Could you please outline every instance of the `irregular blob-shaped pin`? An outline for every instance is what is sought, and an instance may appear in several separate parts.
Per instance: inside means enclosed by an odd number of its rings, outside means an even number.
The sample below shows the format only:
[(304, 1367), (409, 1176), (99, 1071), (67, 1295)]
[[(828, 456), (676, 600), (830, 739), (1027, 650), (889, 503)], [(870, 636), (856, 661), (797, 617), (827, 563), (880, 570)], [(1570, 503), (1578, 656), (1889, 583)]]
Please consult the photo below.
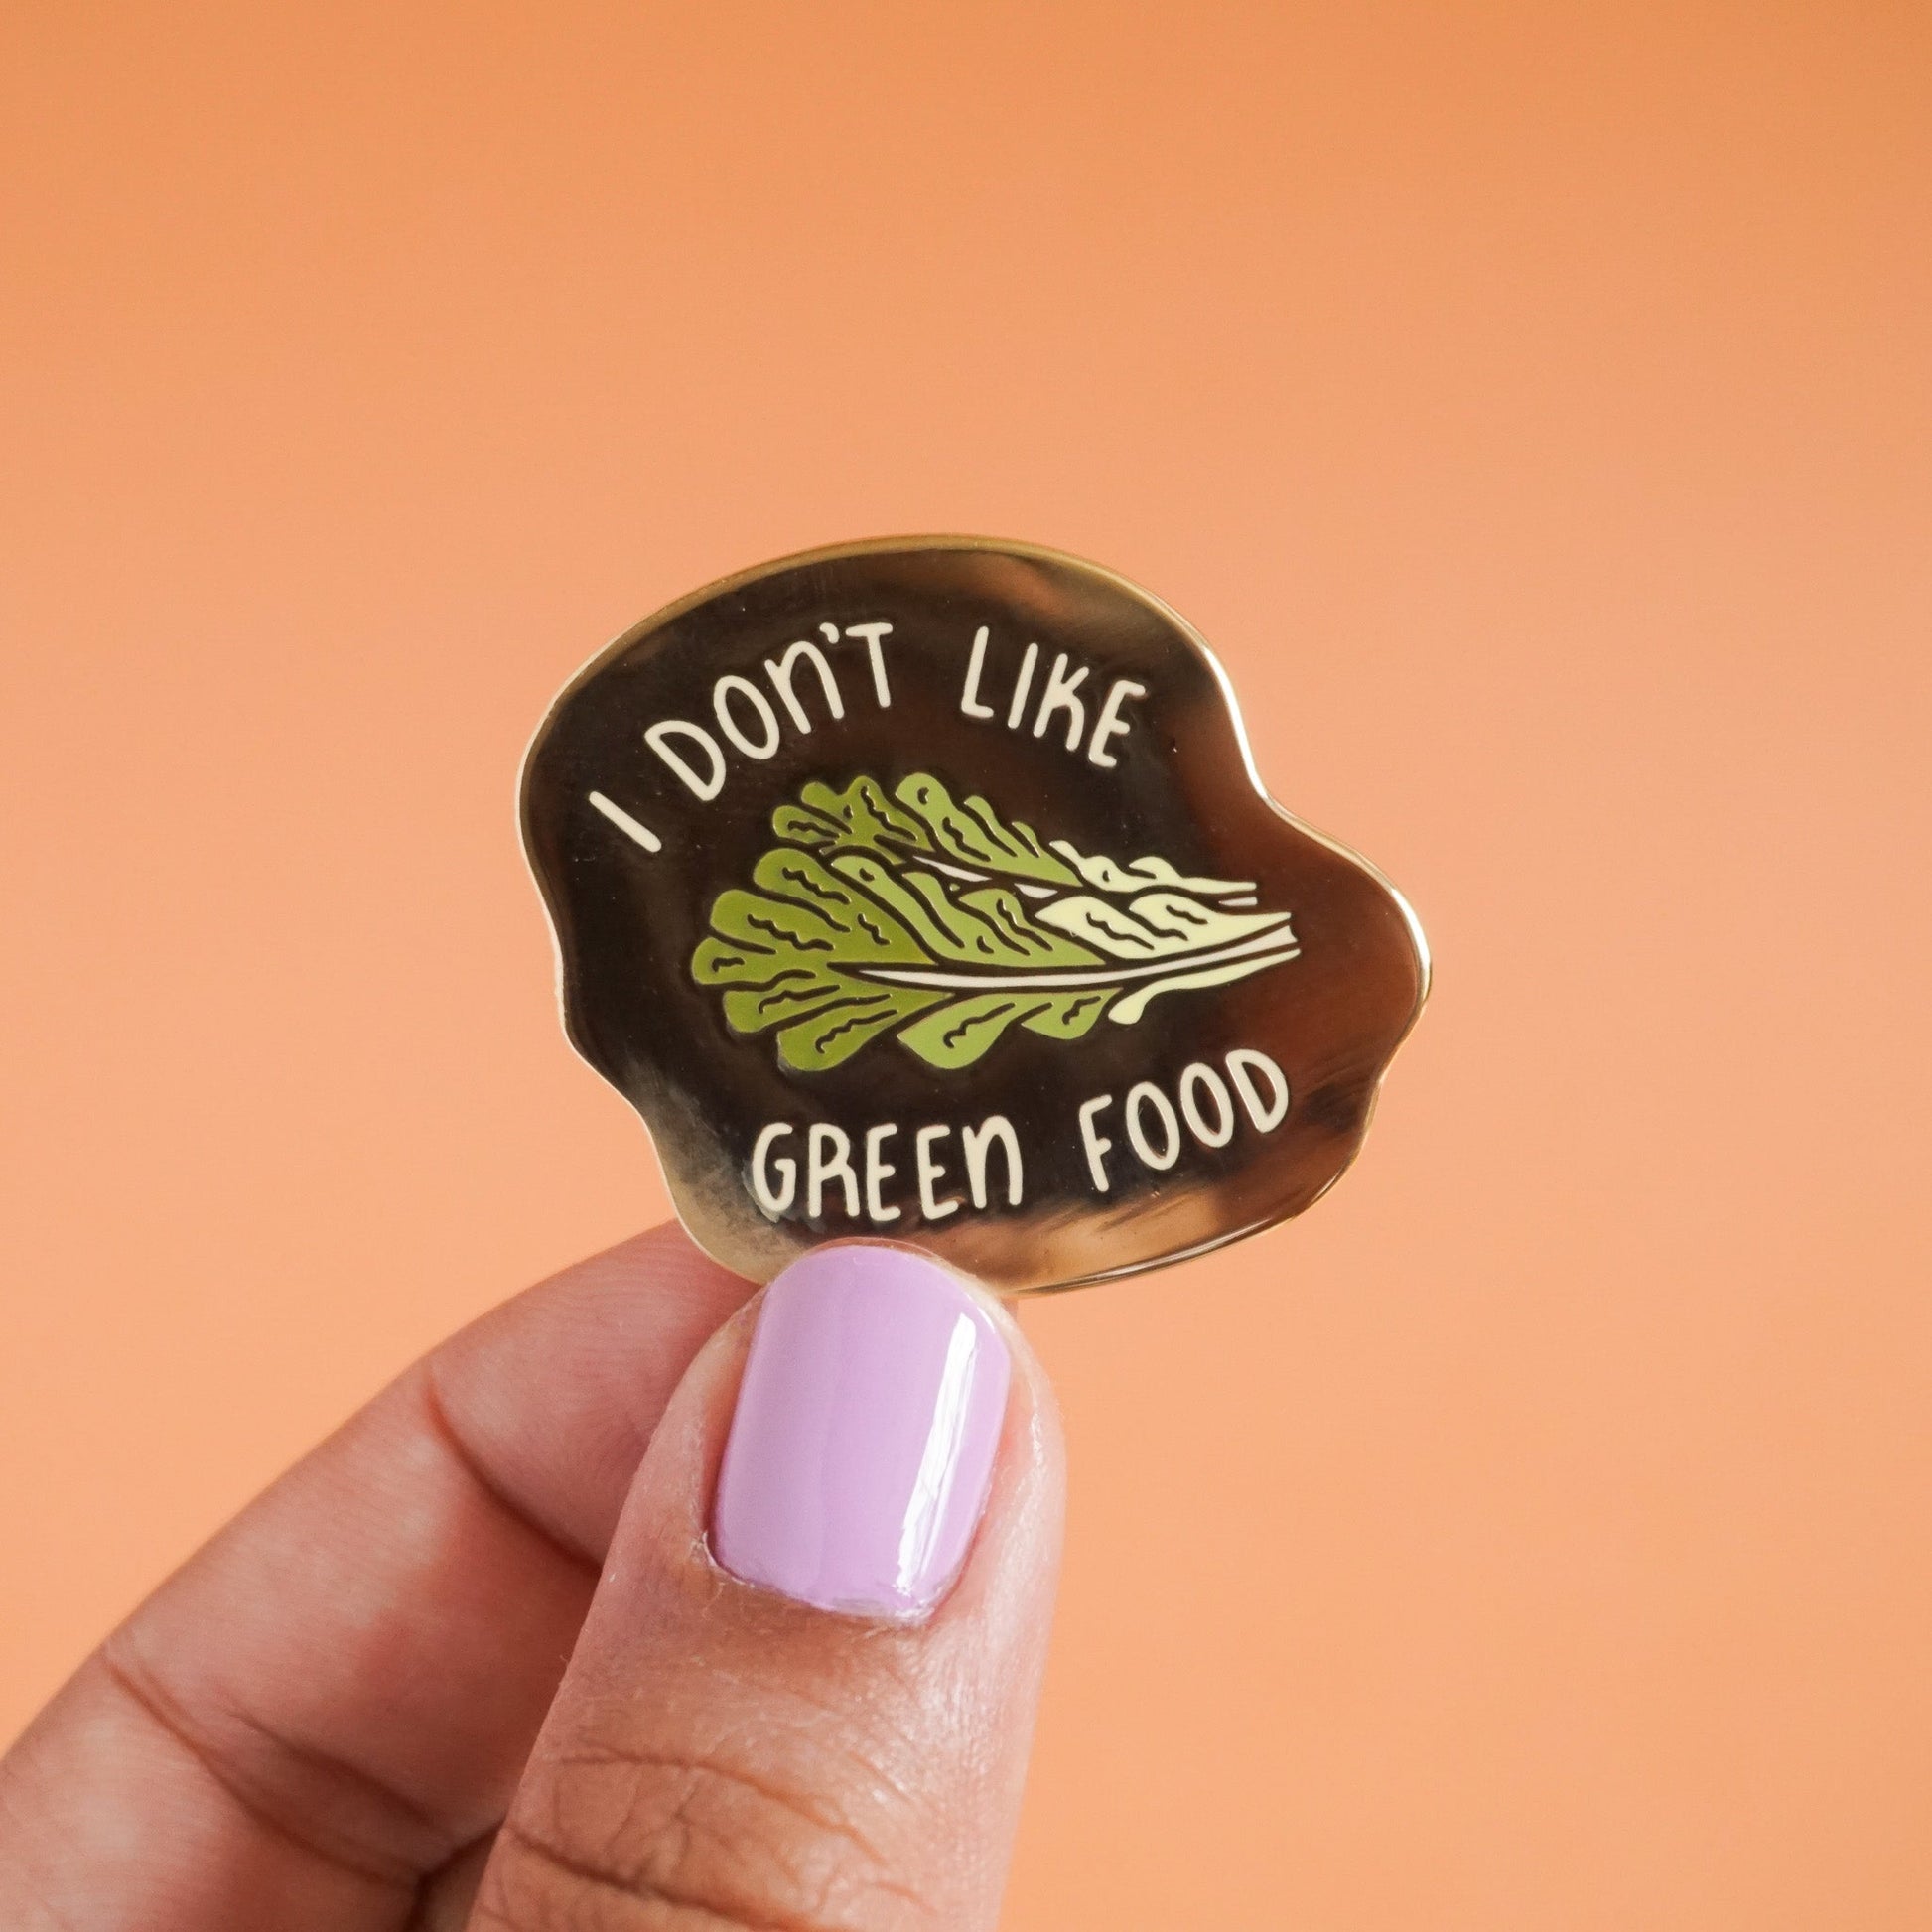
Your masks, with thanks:
[(1226, 679), (1202, 641), (1172, 610), (1111, 572), (1046, 550), (967, 539), (925, 538), (847, 545), (786, 559), (700, 591), (625, 633), (571, 682), (538, 732), (523, 774), (524, 839), (556, 931), (566, 1024), (576, 1048), (645, 1116), (677, 1209), (701, 1246), (760, 1281), (818, 1240), (868, 1235), (914, 1243), (1012, 1292), (1071, 1286), (1192, 1255), (1299, 1213), (1332, 1183), (1358, 1150), (1384, 1069), (1426, 996), (1429, 963), (1419, 926), (1399, 895), (1365, 862), (1288, 816), (1260, 787)]

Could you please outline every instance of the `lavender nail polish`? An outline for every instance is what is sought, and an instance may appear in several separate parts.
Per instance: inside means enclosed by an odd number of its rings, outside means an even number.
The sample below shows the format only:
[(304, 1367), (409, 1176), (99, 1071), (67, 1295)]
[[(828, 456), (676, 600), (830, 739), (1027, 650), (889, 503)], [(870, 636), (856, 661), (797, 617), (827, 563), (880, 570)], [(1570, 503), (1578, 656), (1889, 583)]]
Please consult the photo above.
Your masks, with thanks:
[(982, 1308), (949, 1272), (910, 1250), (858, 1244), (819, 1248), (802, 1257), (769, 1285), (756, 1328), (720, 1474), (711, 1527), (714, 1555), (735, 1576), (817, 1607), (876, 1616), (917, 1617), (942, 1598), (961, 1566), (985, 1503), (1003, 1423), (1012, 1365), (1004, 1341)]

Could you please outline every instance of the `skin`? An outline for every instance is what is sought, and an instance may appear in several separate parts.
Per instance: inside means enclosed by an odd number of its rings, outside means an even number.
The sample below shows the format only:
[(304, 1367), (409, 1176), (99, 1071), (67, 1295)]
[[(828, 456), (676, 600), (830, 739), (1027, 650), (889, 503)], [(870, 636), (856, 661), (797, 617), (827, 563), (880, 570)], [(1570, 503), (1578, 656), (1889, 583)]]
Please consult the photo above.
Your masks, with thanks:
[(1059, 1429), (1042, 1371), (1003, 1311), (1014, 1380), (988, 1508), (958, 1584), (923, 1624), (890, 1626), (822, 1612), (738, 1583), (710, 1561), (704, 1524), (756, 1309), (751, 1286), (702, 1257), (677, 1229), (658, 1229), (567, 1271), (496, 1310), (426, 1356), (240, 1514), (109, 1637), (0, 1762), (0, 1924), (26, 1932), (192, 1932), (235, 1925), (275, 1932), (970, 1932), (995, 1925), (1028, 1751), (1057, 1570), (1063, 1485)]

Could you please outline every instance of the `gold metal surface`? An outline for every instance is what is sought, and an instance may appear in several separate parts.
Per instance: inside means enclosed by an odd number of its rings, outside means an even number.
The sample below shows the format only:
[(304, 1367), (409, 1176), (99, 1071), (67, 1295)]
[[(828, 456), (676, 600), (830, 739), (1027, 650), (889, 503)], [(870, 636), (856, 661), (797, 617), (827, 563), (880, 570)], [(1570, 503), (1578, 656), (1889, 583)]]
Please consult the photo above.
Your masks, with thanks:
[(1428, 954), (1413, 913), (1371, 865), (1292, 818), (1261, 787), (1225, 673), (1177, 614), (1113, 572), (1033, 546), (938, 536), (839, 545), (747, 571), (670, 606), (612, 643), (561, 694), (531, 744), (521, 793), (525, 845), (554, 926), (565, 1024), (575, 1047), (643, 1114), (679, 1213), (702, 1247), (759, 1281), (818, 1240), (863, 1235), (912, 1242), (1012, 1293), (1077, 1286), (1199, 1253), (1298, 1213), (1333, 1183), (1358, 1151), (1384, 1069), (1427, 996)]

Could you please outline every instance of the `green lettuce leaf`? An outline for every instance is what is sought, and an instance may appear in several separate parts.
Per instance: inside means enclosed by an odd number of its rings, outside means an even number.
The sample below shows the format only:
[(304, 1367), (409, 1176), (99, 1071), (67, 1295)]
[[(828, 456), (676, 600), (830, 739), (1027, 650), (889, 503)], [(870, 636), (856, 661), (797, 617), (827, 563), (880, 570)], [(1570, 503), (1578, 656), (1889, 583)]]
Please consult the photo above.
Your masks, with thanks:
[(1215, 898), (1253, 905), (1251, 884), (1186, 877), (1158, 856), (1123, 864), (1044, 842), (1025, 822), (1008, 822), (981, 796), (959, 802), (930, 774), (912, 773), (892, 792), (867, 775), (841, 790), (813, 781), (772, 815), (777, 844), (757, 861), (751, 887), (720, 893), (690, 966), (696, 983), (720, 990), (725, 1021), (740, 1035), (775, 1030), (779, 1062), (798, 1072), (825, 1071), (886, 1035), (933, 1067), (971, 1066), (1013, 1027), (1069, 1042), (1085, 1035), (1103, 1015), (1133, 1025), (1160, 993), (1223, 984), (1297, 956), (1289, 913), (1235, 910)]

